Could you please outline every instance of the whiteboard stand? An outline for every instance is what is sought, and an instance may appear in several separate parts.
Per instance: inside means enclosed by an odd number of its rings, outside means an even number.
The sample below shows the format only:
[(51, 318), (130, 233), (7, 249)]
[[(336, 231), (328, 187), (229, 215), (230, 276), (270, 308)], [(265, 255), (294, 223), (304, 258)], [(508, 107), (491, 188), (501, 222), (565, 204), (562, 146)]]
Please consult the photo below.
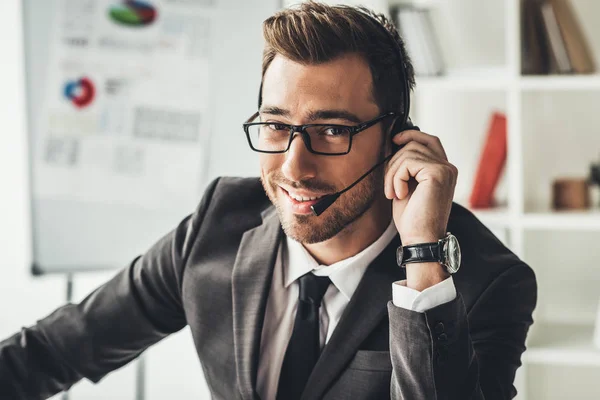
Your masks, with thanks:
[[(72, 302), (73, 292), (73, 274), (71, 273), (67, 273), (66, 276), (67, 280), (66, 291), (66, 300), (67, 304)], [(62, 400), (69, 400), (69, 395), (68, 391), (64, 391), (62, 396)], [(35, 267), (34, 270), (35, 272)]]
[(136, 368), (136, 400), (145, 400), (145, 355), (141, 354), (138, 358), (138, 362)]
[[(135, 399), (138, 400), (145, 400), (145, 357), (142, 353), (138, 358), (136, 369), (136, 376)], [(73, 288), (74, 284), (73, 277), (73, 273), (67, 273), (66, 276), (67, 281), (66, 290), (66, 302), (71, 304), (73, 297)], [(62, 400), (69, 400), (69, 395), (68, 391), (64, 391), (62, 395)]]

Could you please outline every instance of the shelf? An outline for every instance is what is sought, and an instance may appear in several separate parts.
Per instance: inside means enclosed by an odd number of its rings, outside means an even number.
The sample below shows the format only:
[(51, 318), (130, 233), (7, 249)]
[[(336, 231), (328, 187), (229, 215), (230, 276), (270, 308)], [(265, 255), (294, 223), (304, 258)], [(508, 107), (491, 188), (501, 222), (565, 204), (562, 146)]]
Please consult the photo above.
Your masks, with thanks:
[(596, 208), (586, 211), (556, 211), (534, 212), (527, 212), (523, 217), (522, 222), (523, 228), (536, 229), (571, 230), (600, 230), (600, 210)]
[(600, 74), (584, 75), (549, 75), (525, 76), (517, 77), (514, 81), (510, 76), (503, 68), (484, 68), (480, 69), (461, 70), (451, 71), (446, 74), (439, 76), (416, 76), (417, 88), (434, 88), (450, 90), (506, 90), (511, 82), (517, 81), (520, 90), (527, 91), (582, 90), (600, 90)]
[(524, 76), (520, 77), (519, 84), (522, 90), (596, 90), (600, 89), (600, 74), (591, 74), (589, 75), (550, 75)]
[(535, 328), (535, 334), (528, 344), (528, 349), (523, 355), (523, 362), (531, 364), (545, 364), (579, 366), (600, 366), (600, 349), (596, 348), (593, 343), (593, 337), (594, 329), (593, 325), (548, 324), (541, 324)]
[(481, 209), (470, 209), (471, 212), (486, 225), (490, 226), (499, 227), (503, 227), (505, 228), (510, 226), (510, 216), (507, 207), (497, 207), (499, 208)]
[(507, 207), (501, 207), (486, 209), (472, 209), (466, 206), (466, 202), (455, 201), (469, 209), (472, 213), (486, 225), (508, 228), (513, 225), (513, 221), (524, 228), (529, 229), (558, 230), (593, 231), (600, 231), (600, 209), (596, 208), (586, 211), (551, 211), (527, 212), (516, 221), (510, 213)]
[(421, 88), (428, 89), (465, 90), (505, 90), (510, 80), (507, 70), (503, 67), (488, 67), (484, 68), (475, 68), (469, 69), (449, 70), (446, 74), (439, 76), (416, 76), (416, 86), (417, 90)]

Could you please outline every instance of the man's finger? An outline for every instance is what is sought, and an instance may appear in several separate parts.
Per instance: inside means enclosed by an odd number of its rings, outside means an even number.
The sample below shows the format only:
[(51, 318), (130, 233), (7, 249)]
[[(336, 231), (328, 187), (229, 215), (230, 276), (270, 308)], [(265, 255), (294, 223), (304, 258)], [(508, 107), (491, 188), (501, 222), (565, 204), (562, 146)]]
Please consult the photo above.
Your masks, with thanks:
[(392, 140), (397, 145), (402, 145), (414, 140), (415, 141), (424, 145), (431, 149), (441, 158), (447, 161), (447, 156), (439, 138), (435, 136), (416, 130), (406, 130), (394, 136)]

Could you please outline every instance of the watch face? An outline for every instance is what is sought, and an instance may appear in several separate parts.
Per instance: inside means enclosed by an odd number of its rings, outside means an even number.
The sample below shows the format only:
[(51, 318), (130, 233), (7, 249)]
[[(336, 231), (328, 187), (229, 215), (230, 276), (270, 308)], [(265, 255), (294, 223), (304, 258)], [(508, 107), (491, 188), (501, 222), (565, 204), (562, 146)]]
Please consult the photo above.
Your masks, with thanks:
[(397, 265), (403, 267), (403, 247), (401, 244), (397, 249), (397, 255), (396, 253), (397, 259)]
[(459, 270), (461, 262), (461, 254), (460, 247), (457, 240), (455, 236), (450, 234), (446, 243), (446, 247), (445, 252), (447, 259), (447, 267), (450, 273), (455, 273)]

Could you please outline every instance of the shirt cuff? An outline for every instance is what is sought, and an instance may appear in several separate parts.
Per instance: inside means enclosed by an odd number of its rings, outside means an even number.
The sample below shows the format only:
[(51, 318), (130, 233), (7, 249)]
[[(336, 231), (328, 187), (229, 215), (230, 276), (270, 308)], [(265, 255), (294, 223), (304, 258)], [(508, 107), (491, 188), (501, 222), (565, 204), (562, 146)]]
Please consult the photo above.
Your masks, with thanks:
[(435, 307), (453, 300), (456, 298), (456, 289), (451, 276), (443, 281), (420, 292), (406, 286), (406, 280), (397, 281), (392, 284), (393, 296), (393, 304), (398, 307), (422, 313)]

